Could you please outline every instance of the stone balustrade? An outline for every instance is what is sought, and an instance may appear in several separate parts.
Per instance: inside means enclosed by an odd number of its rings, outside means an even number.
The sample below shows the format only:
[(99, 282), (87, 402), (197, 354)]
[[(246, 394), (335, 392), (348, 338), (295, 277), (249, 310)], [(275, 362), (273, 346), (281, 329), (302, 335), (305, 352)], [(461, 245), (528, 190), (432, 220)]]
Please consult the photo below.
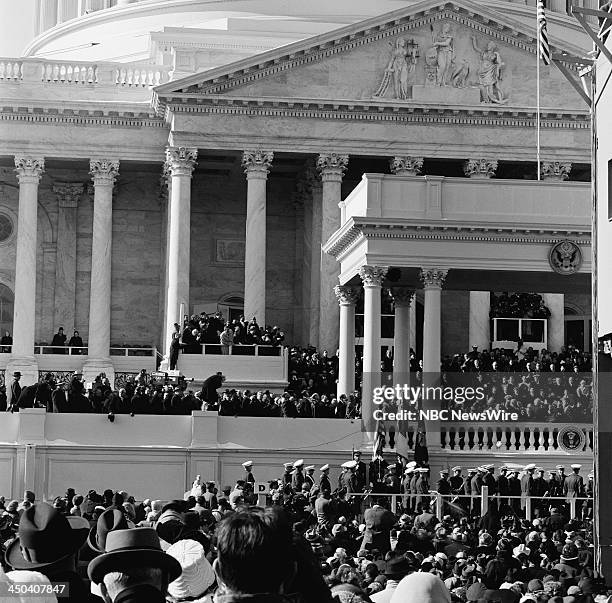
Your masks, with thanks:
[(168, 82), (170, 67), (145, 63), (121, 63), (103, 62), (97, 63), (73, 61), (69, 62), (30, 58), (26, 59), (0, 58), (0, 83), (39, 83), (47, 84), (101, 86), (123, 88), (142, 88), (147, 89)]

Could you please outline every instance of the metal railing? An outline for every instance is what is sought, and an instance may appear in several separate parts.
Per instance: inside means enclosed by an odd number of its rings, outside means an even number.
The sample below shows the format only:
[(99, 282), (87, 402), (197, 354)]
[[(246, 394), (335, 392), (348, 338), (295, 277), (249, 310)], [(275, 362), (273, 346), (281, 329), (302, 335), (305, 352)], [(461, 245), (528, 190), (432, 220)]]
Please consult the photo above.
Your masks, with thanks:
[[(87, 345), (79, 347), (73, 346), (36, 345), (33, 352), (37, 355), (50, 354), (67, 355), (80, 356), (89, 354)], [(144, 356), (148, 357), (155, 356), (156, 352), (156, 348), (151, 346), (143, 347), (118, 347), (114, 346), (109, 349), (109, 356), (122, 356), (127, 357)], [(3, 348), (9, 348), (12, 346), (0, 346)]]
[(421, 494), (397, 494), (366, 492), (362, 493), (350, 493), (351, 497), (361, 498), (361, 512), (370, 505), (374, 499), (389, 499), (389, 509), (394, 513), (415, 508), (418, 501), (424, 509), (429, 509), (435, 500), (435, 515), (440, 519), (445, 515), (461, 512), (468, 513), (477, 512), (480, 516), (488, 512), (491, 500), (497, 501), (501, 516), (505, 510), (512, 513), (522, 519), (532, 520), (534, 510), (540, 506), (564, 508), (568, 509), (571, 520), (578, 517), (578, 509), (586, 503), (592, 505), (593, 497), (575, 497), (577, 498), (543, 496), (489, 495), (487, 486), (483, 486), (481, 494), (469, 495), (443, 495), (435, 491)]

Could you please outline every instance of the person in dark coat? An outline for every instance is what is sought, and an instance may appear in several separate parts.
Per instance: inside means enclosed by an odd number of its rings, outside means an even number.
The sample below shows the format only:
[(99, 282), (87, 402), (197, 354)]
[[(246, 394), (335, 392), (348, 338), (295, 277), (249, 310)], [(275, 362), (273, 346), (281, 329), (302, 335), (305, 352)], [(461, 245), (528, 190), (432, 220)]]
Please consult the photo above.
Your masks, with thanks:
[(204, 401), (211, 403), (217, 403), (219, 399), (217, 391), (225, 381), (225, 376), (220, 372), (217, 373), (206, 379), (203, 383), (200, 394), (200, 398)]
[(55, 354), (66, 354), (67, 350), (65, 349), (66, 343), (66, 336), (64, 333), (63, 327), (59, 327), (58, 331), (53, 337), (52, 341), (51, 346), (55, 348), (52, 352)]
[(372, 507), (365, 510), (364, 517), (365, 529), (360, 549), (365, 550), (378, 549), (382, 555), (386, 554), (391, 548), (390, 537), (391, 529), (394, 527), (396, 519), (394, 514), (375, 502)]
[(22, 390), (20, 383), (21, 374), (18, 370), (13, 373), (13, 380), (10, 387), (10, 391), (11, 395), (9, 404), (9, 408), (12, 412), (18, 408), (17, 404)]
[(180, 334), (176, 331), (172, 336), (170, 347), (169, 356), (169, 370), (176, 370), (176, 366), (178, 362), (179, 352), (181, 347), (180, 338)]
[(253, 473), (252, 474), (253, 461), (250, 460), (245, 462), (241, 464), (245, 470), (245, 474), (244, 478), (243, 478), (246, 483), (250, 483), (254, 484), (256, 480), (255, 479)]
[(324, 464), (326, 465), (321, 466), (319, 470), (321, 474), (319, 481), (319, 489), (322, 491), (326, 491), (331, 492), (331, 484), (329, 478), (329, 471), (330, 467), (329, 464)]
[(525, 472), (521, 479), (521, 506), (524, 510), (526, 506), (526, 499), (534, 494), (533, 480), (533, 476), (535, 469), (535, 464), (530, 464), (524, 467)]
[(367, 476), (366, 471), (367, 471), (365, 463), (361, 461), (361, 453), (358, 449), (353, 452), (353, 458), (357, 463), (355, 470), (355, 474), (357, 481), (357, 487), (360, 492), (364, 489), (367, 483)]
[(443, 495), (447, 495), (451, 494), (452, 489), (450, 483), (448, 479), (449, 472), (446, 468), (440, 471), (440, 479), (437, 480), (436, 485), (436, 490), (439, 494)]
[(304, 476), (303, 469), (304, 463), (303, 459), (299, 459), (293, 463), (293, 470), (291, 484), (293, 491), (297, 493), (301, 492), (302, 486), (304, 482)]
[(36, 397), (39, 385), (37, 382), (36, 384), (30, 385), (23, 388), (19, 397), (16, 407), (20, 409), (25, 408), (34, 408), (34, 404)]
[(56, 413), (62, 413), (67, 412), (67, 403), (66, 392), (63, 386), (57, 385), (53, 391), (51, 396), (52, 402), (52, 408), (51, 412)]
[(578, 474), (581, 468), (581, 464), (572, 464), (571, 467), (573, 473), (567, 476), (564, 483), (564, 494), (568, 499), (582, 497), (584, 496), (584, 485), (583, 478)]

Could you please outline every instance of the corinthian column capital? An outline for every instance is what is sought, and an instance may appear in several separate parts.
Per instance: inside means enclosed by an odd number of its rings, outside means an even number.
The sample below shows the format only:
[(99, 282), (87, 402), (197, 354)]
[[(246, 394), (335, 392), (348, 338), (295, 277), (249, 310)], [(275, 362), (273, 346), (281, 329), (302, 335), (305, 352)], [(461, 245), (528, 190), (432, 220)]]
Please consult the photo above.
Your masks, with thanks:
[(423, 283), (425, 289), (432, 288), (442, 288), (445, 280), (448, 273), (448, 269), (434, 268), (423, 268), (420, 272), (419, 276)]
[(540, 173), (543, 180), (554, 181), (563, 181), (568, 179), (572, 166), (571, 162), (546, 161), (541, 163)]
[(45, 168), (45, 160), (41, 157), (37, 157), (16, 155), (14, 158), (15, 166), (15, 170), (19, 182), (32, 182), (38, 184)]
[(84, 191), (84, 183), (74, 182), (58, 182), (53, 185), (53, 190), (56, 195), (58, 200), (58, 204), (60, 208), (74, 208), (78, 206), (78, 202)]
[(321, 176), (322, 181), (341, 181), (344, 174), (348, 166), (349, 156), (345, 154), (329, 153), (321, 153), (317, 159), (316, 166)]
[(273, 152), (260, 150), (244, 150), (242, 158), (242, 166), (247, 177), (248, 178), (259, 178), (266, 179), (273, 161)]
[(113, 186), (119, 173), (119, 160), (104, 158), (100, 159), (90, 159), (90, 172), (94, 185), (94, 186), (103, 185)]
[(421, 173), (424, 161), (424, 157), (402, 156), (395, 156), (390, 161), (390, 172), (396, 175), (416, 176)]
[(359, 273), (365, 287), (381, 287), (389, 268), (388, 266), (366, 266), (361, 266)]
[(411, 289), (406, 287), (393, 287), (389, 289), (389, 294), (393, 302), (396, 307), (403, 306), (410, 306), (415, 292)]
[(464, 163), (464, 172), (469, 178), (483, 179), (487, 179), (493, 177), (498, 166), (498, 160), (491, 160), (484, 158), (479, 159), (470, 159)]
[(191, 177), (193, 170), (195, 167), (198, 153), (197, 148), (183, 147), (166, 147), (166, 157), (165, 168), (169, 176), (179, 175)]
[(334, 287), (334, 292), (337, 298), (340, 305), (354, 305), (358, 298), (358, 291), (352, 287), (348, 286), (342, 286), (338, 285)]

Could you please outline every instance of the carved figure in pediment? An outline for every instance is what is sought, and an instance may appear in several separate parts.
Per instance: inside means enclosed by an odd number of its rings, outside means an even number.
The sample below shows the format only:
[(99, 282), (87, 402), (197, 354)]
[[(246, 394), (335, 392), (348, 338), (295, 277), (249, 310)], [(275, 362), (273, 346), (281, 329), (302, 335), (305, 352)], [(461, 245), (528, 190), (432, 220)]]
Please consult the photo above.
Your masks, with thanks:
[(500, 85), (504, 63), (495, 43), (493, 41), (489, 41), (483, 50), (478, 45), (475, 37), (472, 37), (472, 44), (474, 49), (480, 56), (480, 61), (478, 69), (481, 102), (485, 103), (502, 104), (506, 103), (508, 100), (501, 88)]
[(409, 85), (413, 78), (419, 54), (418, 45), (414, 40), (407, 40), (403, 38), (398, 38), (393, 45), (391, 56), (379, 87), (373, 96), (378, 97), (384, 96), (390, 84), (393, 83), (393, 98), (403, 100), (410, 98)]
[(460, 88), (466, 88), (471, 69), (468, 59), (463, 59), (461, 64), (453, 71), (452, 78), (452, 83), (453, 87)]
[(436, 59), (437, 63), (436, 78), (436, 84), (439, 86), (447, 86), (451, 85), (451, 77), (453, 72), (455, 59), (454, 44), (454, 37), (451, 31), (450, 23), (446, 22), (442, 26), (437, 35), (432, 24), (430, 27), (432, 38), (432, 45), (436, 50)]

